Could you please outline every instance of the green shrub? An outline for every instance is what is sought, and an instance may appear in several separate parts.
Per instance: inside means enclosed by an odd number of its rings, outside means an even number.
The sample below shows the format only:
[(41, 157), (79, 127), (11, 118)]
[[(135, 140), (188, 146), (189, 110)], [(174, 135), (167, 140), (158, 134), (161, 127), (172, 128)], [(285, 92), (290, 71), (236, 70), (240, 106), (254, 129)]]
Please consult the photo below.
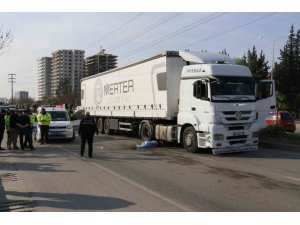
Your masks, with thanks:
[(286, 132), (281, 128), (277, 125), (270, 125), (265, 128), (260, 130), (260, 137), (277, 137), (286, 135)]

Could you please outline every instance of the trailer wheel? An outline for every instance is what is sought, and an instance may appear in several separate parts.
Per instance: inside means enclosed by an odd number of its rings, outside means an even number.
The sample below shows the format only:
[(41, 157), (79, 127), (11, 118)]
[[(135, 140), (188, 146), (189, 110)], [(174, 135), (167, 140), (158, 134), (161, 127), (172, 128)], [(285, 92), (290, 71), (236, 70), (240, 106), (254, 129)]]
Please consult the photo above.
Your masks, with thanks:
[(153, 139), (153, 126), (152, 124), (148, 122), (145, 122), (141, 125), (140, 130), (140, 136), (143, 141), (149, 141)]
[(197, 136), (195, 131), (193, 127), (190, 126), (185, 129), (183, 133), (183, 139), (182, 137), (183, 142), (183, 146), (186, 151), (194, 153), (195, 152), (198, 150), (197, 141)]
[(103, 124), (104, 129), (104, 133), (108, 135), (112, 134), (112, 130), (110, 128), (109, 120), (107, 117), (104, 122), (104, 126)]
[(98, 130), (100, 134), (104, 134), (105, 133), (104, 130), (104, 125), (103, 118), (99, 118), (97, 124)]

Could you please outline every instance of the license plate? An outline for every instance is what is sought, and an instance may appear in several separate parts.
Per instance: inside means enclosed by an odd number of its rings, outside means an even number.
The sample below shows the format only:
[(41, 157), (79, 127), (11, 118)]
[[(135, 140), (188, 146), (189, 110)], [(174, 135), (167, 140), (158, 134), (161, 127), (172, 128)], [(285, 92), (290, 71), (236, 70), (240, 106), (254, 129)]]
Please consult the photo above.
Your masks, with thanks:
[(53, 136), (57, 137), (60, 136), (64, 136), (64, 133), (60, 132), (54, 132), (56, 131), (52, 132), (49, 132), (49, 136)]

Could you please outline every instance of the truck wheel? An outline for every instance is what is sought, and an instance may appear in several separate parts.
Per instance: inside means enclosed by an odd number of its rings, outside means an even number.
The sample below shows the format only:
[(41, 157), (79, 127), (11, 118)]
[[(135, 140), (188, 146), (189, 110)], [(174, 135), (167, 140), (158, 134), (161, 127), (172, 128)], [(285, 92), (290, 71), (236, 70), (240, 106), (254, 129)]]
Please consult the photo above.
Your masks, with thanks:
[(183, 146), (186, 151), (194, 153), (195, 152), (198, 150), (197, 141), (197, 136), (195, 131), (193, 127), (188, 127), (184, 130), (183, 135), (183, 139), (182, 137), (183, 142)]
[(140, 136), (143, 141), (149, 141), (153, 139), (153, 128), (152, 124), (149, 123), (149, 122), (145, 122), (141, 125), (140, 132)]
[(104, 121), (104, 126), (103, 124), (104, 129), (104, 133), (108, 135), (109, 135), (113, 132), (112, 131), (110, 128), (109, 120), (107, 117)]
[(104, 125), (103, 118), (99, 118), (97, 124), (98, 130), (100, 134), (104, 134)]

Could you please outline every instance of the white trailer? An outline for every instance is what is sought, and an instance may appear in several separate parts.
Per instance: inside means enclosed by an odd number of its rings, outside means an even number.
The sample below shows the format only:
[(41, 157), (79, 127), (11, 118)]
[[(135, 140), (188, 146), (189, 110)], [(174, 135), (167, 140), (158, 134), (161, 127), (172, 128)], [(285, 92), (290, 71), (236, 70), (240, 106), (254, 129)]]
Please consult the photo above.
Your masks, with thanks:
[(194, 152), (200, 148), (211, 148), (214, 154), (229, 152), (256, 150), (258, 145), (258, 130), (264, 126), (264, 118), (269, 111), (275, 109), (276, 102), (274, 85), (273, 81), (263, 81), (256, 84), (248, 67), (236, 65), (233, 60), (225, 55), (199, 52), (179, 51), (170, 51), (139, 62), (82, 79), (81, 84), (81, 108), (96, 118), (100, 132), (110, 134), (115, 130), (133, 131), (139, 134), (142, 140), (158, 140), (182, 143), (187, 151)]

